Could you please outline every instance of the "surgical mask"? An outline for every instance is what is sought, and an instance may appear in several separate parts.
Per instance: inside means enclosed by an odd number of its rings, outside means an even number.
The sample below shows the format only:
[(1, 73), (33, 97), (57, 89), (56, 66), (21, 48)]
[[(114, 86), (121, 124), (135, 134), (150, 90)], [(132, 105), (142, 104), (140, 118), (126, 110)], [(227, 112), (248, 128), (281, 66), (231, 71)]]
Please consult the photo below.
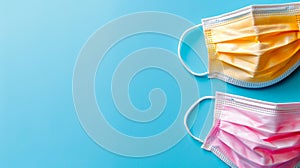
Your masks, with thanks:
[[(202, 19), (202, 23), (194, 26), (186, 30), (182, 35), (179, 41), (178, 48), (178, 54), (181, 62), (186, 69), (192, 74), (198, 76), (204, 76), (208, 75), (209, 78), (217, 78), (224, 81), (238, 86), (250, 88), (259, 88), (268, 86), (279, 82), (293, 72), (300, 64), (300, 35), (299, 31), (300, 25), (300, 3), (288, 3), (290, 4), (270, 5), (261, 5), (245, 7), (239, 10), (218, 16), (205, 19)], [(181, 48), (183, 40), (187, 34), (193, 30), (197, 29), (203, 27), (206, 45), (208, 52), (208, 72), (201, 73), (197, 73), (191, 70), (184, 62), (181, 55)]]
[[(215, 97), (209, 96), (204, 97), (195, 102), (188, 110), (184, 118), (184, 123), (188, 132), (192, 137), (200, 142), (203, 142), (202, 148), (203, 148), (212, 152), (231, 167), (252, 168), (269, 168), (274, 167), (291, 168), (299, 166), (300, 160), (300, 102), (296, 103), (283, 103), (279, 104), (262, 101), (225, 93), (217, 92)], [(206, 99), (215, 99), (214, 112), (214, 121), (210, 131), (204, 141), (192, 134), (187, 124), (188, 117), (192, 111), (199, 103)]]

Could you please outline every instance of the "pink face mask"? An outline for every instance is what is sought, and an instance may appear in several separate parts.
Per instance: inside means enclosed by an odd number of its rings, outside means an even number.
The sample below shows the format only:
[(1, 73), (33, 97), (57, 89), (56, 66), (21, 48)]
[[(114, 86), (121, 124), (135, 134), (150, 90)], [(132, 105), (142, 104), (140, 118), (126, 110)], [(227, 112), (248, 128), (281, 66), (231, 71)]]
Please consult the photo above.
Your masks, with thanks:
[[(212, 152), (231, 167), (252, 168), (295, 168), (299, 166), (300, 160), (300, 103), (286, 103), (278, 104), (261, 101), (234, 95), (218, 92), (217, 92), (215, 97), (209, 96), (201, 98), (190, 107), (185, 116), (184, 123), (189, 134), (195, 139), (203, 143), (202, 148), (203, 148)], [(212, 128), (204, 141), (192, 134), (187, 125), (187, 119), (192, 110), (203, 100), (215, 98), (214, 121)]]

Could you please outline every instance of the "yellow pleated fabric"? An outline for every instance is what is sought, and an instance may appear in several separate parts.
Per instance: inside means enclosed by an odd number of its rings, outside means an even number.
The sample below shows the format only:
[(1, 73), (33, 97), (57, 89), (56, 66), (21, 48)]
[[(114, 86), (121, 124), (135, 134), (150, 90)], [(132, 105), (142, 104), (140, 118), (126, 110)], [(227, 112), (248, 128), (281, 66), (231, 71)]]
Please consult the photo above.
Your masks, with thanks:
[(298, 63), (300, 59), (300, 28), (300, 14), (299, 10), (292, 10), (285, 8), (287, 10), (279, 11), (270, 10), (263, 8), (256, 9), (250, 8), (240, 14), (236, 13), (216, 18), (203, 20), (203, 27), (206, 39), (206, 44), (208, 49), (209, 61), (209, 74), (212, 78), (221, 74), (228, 77), (234, 79), (247, 82), (266, 82), (271, 81), (281, 76)]

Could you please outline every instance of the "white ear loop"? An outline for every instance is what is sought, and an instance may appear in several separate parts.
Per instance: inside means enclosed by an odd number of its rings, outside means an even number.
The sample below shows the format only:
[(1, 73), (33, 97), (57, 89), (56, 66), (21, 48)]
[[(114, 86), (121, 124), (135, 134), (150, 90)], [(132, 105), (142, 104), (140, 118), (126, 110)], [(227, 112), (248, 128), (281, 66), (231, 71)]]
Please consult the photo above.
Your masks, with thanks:
[(201, 73), (197, 73), (191, 70), (185, 63), (182, 58), (181, 54), (180, 50), (181, 52), (181, 48), (183, 40), (187, 34), (193, 30), (194, 30), (202, 26), (202, 24), (198, 24), (196, 25), (191, 27), (184, 31), (179, 40), (178, 46), (178, 50), (177, 50), (179, 58), (181, 63), (189, 73), (191, 73), (193, 75), (202, 77), (200, 76), (205, 76), (209, 73), (207, 72)]
[(213, 99), (216, 97), (212, 96), (205, 96), (201, 98), (200, 98), (190, 106), (190, 107), (187, 111), (184, 117), (184, 124), (185, 128), (190, 136), (196, 140), (202, 143), (204, 142), (203, 140), (199, 138), (194, 135), (193, 135), (188, 126), (187, 121), (188, 118), (190, 114), (193, 110), (201, 101), (209, 99)]

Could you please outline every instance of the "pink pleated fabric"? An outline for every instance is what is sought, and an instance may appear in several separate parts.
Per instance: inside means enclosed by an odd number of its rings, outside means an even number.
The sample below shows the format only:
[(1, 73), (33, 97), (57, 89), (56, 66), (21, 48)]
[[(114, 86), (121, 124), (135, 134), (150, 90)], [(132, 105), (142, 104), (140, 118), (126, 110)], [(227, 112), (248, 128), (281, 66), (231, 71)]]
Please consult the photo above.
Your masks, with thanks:
[(202, 147), (207, 150), (211, 151), (226, 163), (232, 167), (249, 168), (294, 168), (300, 161), (300, 103), (286, 103), (278, 104), (261, 101), (224, 93), (217, 92), (215, 100), (214, 124)]

